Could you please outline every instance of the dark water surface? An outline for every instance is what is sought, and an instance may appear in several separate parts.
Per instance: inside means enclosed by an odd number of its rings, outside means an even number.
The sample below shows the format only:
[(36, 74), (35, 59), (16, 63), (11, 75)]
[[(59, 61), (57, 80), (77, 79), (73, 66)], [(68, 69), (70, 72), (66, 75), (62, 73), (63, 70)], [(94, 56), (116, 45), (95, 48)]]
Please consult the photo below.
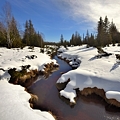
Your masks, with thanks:
[[(72, 69), (67, 63), (62, 60), (58, 59), (55, 55), (55, 58), (58, 62), (60, 66), (58, 71), (55, 71), (49, 78), (45, 79), (41, 79), (38, 81), (37, 81), (29, 88), (32, 93), (37, 95), (39, 99), (37, 103), (36, 103), (38, 107), (36, 108), (39, 108), (43, 110), (47, 110), (51, 111), (56, 115), (58, 120), (120, 120), (120, 110), (114, 111), (117, 110), (113, 108), (109, 106), (106, 107), (106, 104), (103, 99), (98, 97), (99, 96), (92, 95), (87, 97), (81, 96), (79, 98), (76, 105), (72, 108), (67, 104), (60, 99), (59, 96), (58, 91), (56, 87), (56, 82), (61, 75), (61, 72), (66, 72), (71, 70)], [(110, 107), (110, 109), (108, 108)]]

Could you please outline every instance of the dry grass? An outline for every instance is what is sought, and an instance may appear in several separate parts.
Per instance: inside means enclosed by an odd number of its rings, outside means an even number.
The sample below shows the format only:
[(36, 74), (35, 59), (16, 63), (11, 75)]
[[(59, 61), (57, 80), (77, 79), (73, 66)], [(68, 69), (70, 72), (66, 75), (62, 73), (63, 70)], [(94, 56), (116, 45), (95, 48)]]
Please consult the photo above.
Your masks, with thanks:
[(31, 96), (30, 100), (29, 98), (30, 107), (33, 108), (33, 106), (38, 100), (38, 99), (37, 95), (32, 95), (34, 94), (29, 93)]
[(54, 63), (52, 62), (47, 64), (46, 64), (44, 69), (44, 73), (43, 74), (47, 77), (53, 72), (58, 69), (55, 69), (59, 67), (58, 65), (54, 65)]
[[(78, 91), (76, 91), (77, 95), (77, 97), (75, 99), (76, 102), (79, 96), (79, 94), (85, 96), (86, 96), (90, 95), (95, 94), (103, 98), (108, 104), (113, 105), (117, 107), (120, 107), (120, 102), (116, 101), (118, 100), (112, 99), (107, 99), (105, 93), (106, 92), (102, 89), (100, 89), (96, 87), (93, 88), (90, 87), (86, 88), (85, 88), (81, 91), (76, 90)], [(67, 84), (70, 80), (69, 78), (69, 81), (66, 83), (57, 83), (56, 85), (59, 91), (60, 90), (61, 90), (65, 88)], [(70, 105), (73, 103), (69, 103)]]
[(98, 95), (103, 98), (105, 99), (105, 93), (103, 89), (99, 89), (96, 87), (92, 88), (88, 87), (89, 88), (84, 88), (81, 92), (81, 94), (85, 96), (90, 95), (94, 93), (97, 95)]
[(98, 95), (104, 99), (108, 104), (113, 105), (117, 107), (120, 107), (120, 102), (119, 102), (115, 99), (107, 99), (105, 93), (106, 92), (102, 89), (98, 89), (97, 87), (92, 88), (88, 87), (89, 88), (84, 88), (81, 92), (80, 90), (81, 95), (87, 96), (93, 94), (94, 92), (97, 96)]
[(117, 107), (120, 107), (120, 102), (119, 102), (115, 99), (106, 99), (107, 103), (111, 105), (113, 105)]

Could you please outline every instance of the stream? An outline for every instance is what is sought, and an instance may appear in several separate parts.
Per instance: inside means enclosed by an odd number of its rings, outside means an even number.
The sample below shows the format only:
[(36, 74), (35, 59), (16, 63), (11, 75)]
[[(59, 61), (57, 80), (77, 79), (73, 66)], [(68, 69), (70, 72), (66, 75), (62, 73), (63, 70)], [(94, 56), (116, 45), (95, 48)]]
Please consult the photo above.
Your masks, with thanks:
[(57, 117), (57, 120), (120, 120), (120, 110), (116, 108), (110, 107), (110, 105), (107, 105), (103, 99), (96, 95), (92, 95), (87, 97), (81, 95), (77, 101), (77, 104), (72, 108), (62, 100), (61, 100), (59, 96), (59, 92), (56, 87), (56, 81), (58, 80), (61, 75), (61, 73), (65, 73), (73, 69), (64, 61), (55, 56), (54, 59), (56, 59), (59, 65), (60, 65), (59, 70), (56, 71), (51, 74), (47, 79), (43, 78), (39, 78), (29, 89), (30, 92), (38, 96), (38, 101), (36, 104), (35, 109), (50, 111)]

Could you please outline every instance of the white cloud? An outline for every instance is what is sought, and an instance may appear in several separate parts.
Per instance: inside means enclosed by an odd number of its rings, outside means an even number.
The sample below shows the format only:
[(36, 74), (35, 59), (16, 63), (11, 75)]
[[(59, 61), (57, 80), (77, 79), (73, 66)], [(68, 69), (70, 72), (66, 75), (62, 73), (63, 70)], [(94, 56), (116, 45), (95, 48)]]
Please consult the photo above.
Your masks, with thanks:
[[(105, 18), (105, 16), (108, 16), (110, 23), (113, 19), (113, 21), (116, 25), (119, 30), (120, 30), (120, 23), (119, 25), (120, 19), (120, 15), (119, 17), (120, 11), (120, 0), (43, 0), (30, 0), (26, 1), (22, 0), (18, 2), (18, 0), (14, 0), (10, 1), (12, 2), (19, 7), (25, 12), (28, 14), (33, 14), (39, 17), (40, 16), (41, 16), (39, 8), (43, 7), (43, 11), (46, 10), (48, 10), (48, 13), (53, 14), (54, 17), (54, 14), (58, 13), (62, 16), (63, 20), (62, 22), (66, 21), (70, 19), (74, 19), (72, 20), (76, 21), (76, 25), (81, 25), (86, 24), (87, 26), (86, 30), (87, 29), (92, 29), (92, 30), (97, 27), (97, 23), (100, 17)], [(43, 17), (44, 19), (44, 16)]]
[[(105, 16), (108, 16), (109, 21), (111, 22), (113, 20), (119, 30), (120, 30), (120, 15), (119, 17), (120, 11), (120, 0), (114, 0), (116, 1), (112, 0), (58, 0), (56, 4), (57, 6), (58, 4), (59, 8), (64, 9), (64, 12), (68, 15), (72, 17), (72, 19), (73, 19), (78, 22), (79, 21), (83, 19), (86, 23), (86, 21), (91, 23), (92, 21), (93, 25), (94, 26), (95, 26), (100, 17), (105, 18)], [(51, 0), (55, 2), (57, 1), (55, 0)], [(58, 3), (59, 1), (59, 5)]]

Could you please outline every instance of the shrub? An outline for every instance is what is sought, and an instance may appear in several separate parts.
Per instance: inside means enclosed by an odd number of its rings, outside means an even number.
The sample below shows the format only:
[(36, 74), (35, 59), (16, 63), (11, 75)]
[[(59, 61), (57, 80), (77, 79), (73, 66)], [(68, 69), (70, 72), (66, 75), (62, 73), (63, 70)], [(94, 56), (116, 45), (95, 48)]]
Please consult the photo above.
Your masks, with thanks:
[(47, 54), (51, 54), (51, 52), (49, 51), (47, 51)]
[(120, 60), (120, 54), (114, 54), (116, 55), (116, 59)]
[(120, 43), (118, 43), (118, 46), (120, 46)]
[(87, 44), (86, 48), (87, 48), (91, 47)]
[(44, 53), (44, 49), (40, 49), (40, 53)]
[(29, 46), (28, 49), (34, 50), (34, 46)]

